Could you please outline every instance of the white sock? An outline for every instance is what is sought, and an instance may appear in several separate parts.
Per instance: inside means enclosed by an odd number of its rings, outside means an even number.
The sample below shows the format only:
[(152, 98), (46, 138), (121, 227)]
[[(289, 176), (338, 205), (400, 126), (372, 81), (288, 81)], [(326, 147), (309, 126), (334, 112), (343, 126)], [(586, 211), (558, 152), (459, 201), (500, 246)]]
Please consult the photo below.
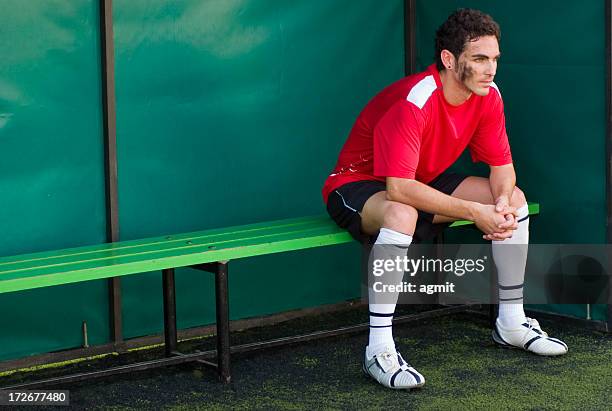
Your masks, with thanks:
[[(370, 288), (369, 293), (369, 307), (370, 321), (369, 342), (366, 348), (366, 354), (369, 359), (375, 355), (388, 349), (395, 353), (395, 346), (392, 334), (392, 324), (393, 316), (397, 302), (399, 292), (394, 295), (388, 292), (382, 297), (379, 296), (379, 300), (382, 299), (385, 303), (377, 303), (376, 298), (376, 294)], [(405, 234), (386, 228), (382, 228), (372, 249), (370, 259), (393, 259), (406, 256), (408, 247), (412, 241), (412, 236)], [(385, 284), (400, 283), (403, 277), (404, 272), (387, 272), (385, 274)]]
[(526, 205), (518, 209), (518, 228), (514, 231), (513, 236), (502, 241), (492, 241), (492, 253), (498, 274), (499, 311), (498, 320), (504, 328), (516, 328), (526, 321), (523, 305), (523, 289), (529, 239), (529, 219), (528, 206)]

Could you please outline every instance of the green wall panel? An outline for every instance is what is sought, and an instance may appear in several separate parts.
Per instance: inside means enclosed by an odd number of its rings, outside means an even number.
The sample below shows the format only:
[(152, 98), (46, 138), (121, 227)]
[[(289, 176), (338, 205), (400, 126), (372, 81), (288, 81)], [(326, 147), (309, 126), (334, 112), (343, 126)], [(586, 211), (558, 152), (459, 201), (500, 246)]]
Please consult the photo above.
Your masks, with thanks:
[[(0, 166), (0, 228), (0, 256), (103, 242), (105, 225), (103, 159), (101, 130), (98, 13), (96, 1), (30, 1), (4, 0), (0, 17), (0, 47), (2, 54), (0, 61), (0, 150), (3, 156)], [(0, 295), (0, 360), (81, 345), (81, 321), (88, 321), (91, 343), (104, 343), (108, 339), (106, 291), (105, 283), (95, 282), (54, 288)]]
[[(456, 9), (462, 7), (478, 8), (492, 15), (501, 26), (502, 36), (500, 47), (502, 55), (495, 80), (504, 98), (508, 132), (517, 173), (517, 184), (526, 192), (528, 200), (541, 202), (541, 215), (532, 220), (530, 238), (533, 243), (605, 243), (606, 200), (605, 155), (605, 102), (604, 1), (585, 2), (561, 1), (467, 1), (442, 0), (434, 2), (417, 1), (417, 57), (419, 69), (433, 62), (435, 29)], [(586, 306), (550, 306), (544, 308), (582, 317), (586, 316)], [(457, 169), (486, 176), (487, 167), (472, 165), (467, 156), (463, 156)], [(479, 241), (477, 233), (466, 231), (458, 235), (450, 234), (449, 241)], [(595, 307), (593, 314), (596, 319), (605, 319), (603, 307)]]
[[(114, 1), (121, 226), (123, 239), (255, 222), (324, 212), (320, 190), (359, 111), (377, 91), (403, 75), (403, 1), (345, 1), (131, 1)], [(231, 262), (230, 269), (231, 318), (249, 317), (296, 308), (332, 303), (359, 296), (359, 247), (352, 245)], [(161, 331), (161, 281), (159, 272), (123, 280), (125, 328), (126, 336), (143, 335)], [(194, 326), (215, 321), (211, 274), (185, 269), (177, 273), (179, 326)]]

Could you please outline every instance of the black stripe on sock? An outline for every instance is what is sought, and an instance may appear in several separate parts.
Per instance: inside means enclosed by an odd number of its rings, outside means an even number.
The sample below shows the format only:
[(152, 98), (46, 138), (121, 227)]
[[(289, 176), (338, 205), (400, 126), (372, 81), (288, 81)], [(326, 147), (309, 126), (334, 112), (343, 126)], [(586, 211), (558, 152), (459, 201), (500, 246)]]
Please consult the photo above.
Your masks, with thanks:
[(370, 316), (379, 317), (391, 317), (395, 314), (393, 313), (377, 313), (370, 311), (369, 310), (369, 314)]
[(498, 283), (498, 288), (502, 290), (510, 290), (519, 289), (524, 287), (524, 283), (519, 284), (521, 285), (506, 286), (500, 285)]
[(519, 297), (517, 298), (511, 298), (505, 299), (501, 298), (499, 299), (500, 303), (502, 301), (516, 301), (524, 299), (522, 298), (524, 297)]
[(519, 223), (528, 219), (529, 219), (529, 215), (526, 216), (518, 220), (517, 223)]
[(390, 325), (375, 326), (371, 325), (368, 327), (373, 328), (385, 328), (392, 327), (391, 323)]

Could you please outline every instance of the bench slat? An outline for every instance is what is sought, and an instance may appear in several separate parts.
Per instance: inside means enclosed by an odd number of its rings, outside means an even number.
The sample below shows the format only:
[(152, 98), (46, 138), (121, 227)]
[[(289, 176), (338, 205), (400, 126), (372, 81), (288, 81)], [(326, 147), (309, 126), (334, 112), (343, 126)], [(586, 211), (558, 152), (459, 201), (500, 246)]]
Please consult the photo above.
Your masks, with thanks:
[(231, 227), (212, 229), (203, 231), (164, 236), (113, 243), (107, 243), (82, 247), (5, 257), (0, 258), (0, 273), (5, 270), (9, 270), (8, 266), (19, 264), (44, 264), (43, 260), (63, 259), (72, 256), (79, 258), (87, 259), (89, 254), (108, 252), (120, 253), (125, 250), (159, 246), (174, 242), (191, 241), (209, 238), (212, 243), (220, 236), (234, 236), (241, 238), (262, 233), (286, 230), (327, 226), (331, 223), (329, 217), (323, 216), (305, 217), (294, 219), (279, 220), (268, 224), (260, 223)]
[(42, 269), (32, 269), (15, 273), (0, 273), (0, 293), (76, 282), (153, 271), (169, 268), (182, 267), (197, 264), (255, 256), (351, 242), (352, 238), (347, 232), (338, 230), (334, 226), (326, 231), (322, 230), (313, 230), (294, 237), (284, 235), (268, 238), (266, 242), (256, 239), (229, 242), (222, 248), (211, 250), (205, 245), (191, 246), (148, 254), (138, 254), (99, 261), (95, 260), (72, 264), (70, 267), (62, 266), (47, 267)]
[(4, 267), (0, 278), (9, 279), (35, 269), (38, 276), (58, 271), (67, 271), (86, 263), (94, 265), (116, 265), (125, 258), (148, 259), (154, 259), (183, 254), (210, 253), (216, 250), (227, 249), (234, 249), (236, 254), (229, 259), (242, 258), (242, 252), (239, 247), (241, 245), (245, 247), (260, 244), (272, 244), (286, 240), (298, 239), (345, 232), (330, 224), (325, 226), (305, 228), (298, 230), (284, 231), (273, 231), (263, 234), (246, 236), (238, 238), (234, 237), (221, 238), (214, 242), (199, 240), (194, 240), (164, 243), (157, 246), (140, 247), (136, 249), (125, 249), (120, 252), (112, 251), (88, 254), (86, 258), (77, 258), (70, 256), (65, 259), (51, 262), (47, 260), (37, 261), (33, 264), (21, 264), (10, 267)]

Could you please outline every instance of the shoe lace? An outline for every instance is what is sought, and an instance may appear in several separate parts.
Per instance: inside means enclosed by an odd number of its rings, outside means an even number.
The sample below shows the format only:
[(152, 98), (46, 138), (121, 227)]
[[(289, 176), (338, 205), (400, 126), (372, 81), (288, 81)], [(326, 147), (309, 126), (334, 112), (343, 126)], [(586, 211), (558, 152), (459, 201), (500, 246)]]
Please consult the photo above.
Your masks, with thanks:
[(400, 368), (399, 363), (397, 356), (397, 353), (389, 352), (390, 351), (386, 351), (380, 354), (379, 353), (379, 358), (383, 361), (390, 367), (390, 371), (394, 372), (398, 369)]
[(528, 338), (529, 335), (532, 330), (537, 330), (537, 333), (544, 337), (548, 337), (548, 334), (542, 330), (537, 320), (527, 317), (526, 322), (528, 325), (527, 329), (524, 334), (522, 340), (523, 340), (523, 344), (527, 342)]

